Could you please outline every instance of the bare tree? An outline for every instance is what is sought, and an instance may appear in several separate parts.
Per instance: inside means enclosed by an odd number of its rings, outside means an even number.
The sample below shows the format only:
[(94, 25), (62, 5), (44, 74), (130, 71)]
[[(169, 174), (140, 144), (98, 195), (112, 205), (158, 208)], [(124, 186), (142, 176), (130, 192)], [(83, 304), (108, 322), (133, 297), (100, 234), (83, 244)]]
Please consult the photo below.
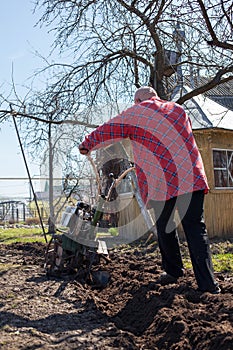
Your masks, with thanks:
[[(50, 86), (50, 92), (59, 97), (61, 103), (66, 111), (68, 105), (76, 110), (83, 106), (88, 107), (98, 104), (110, 104), (128, 96), (128, 100), (135, 88), (146, 83), (155, 87), (162, 98), (169, 98), (174, 88), (179, 84), (185, 75), (189, 75), (192, 67), (192, 74), (202, 74), (210, 79), (205, 85), (193, 90), (190, 95), (184, 96), (178, 101), (181, 103), (193, 96), (233, 78), (232, 51), (232, 0), (191, 0), (174, 0), (166, 1), (162, 0), (146, 1), (108, 0), (79, 1), (69, 0), (37, 0), (36, 4), (44, 9), (44, 14), (39, 23), (51, 25), (55, 34), (54, 47), (60, 47), (61, 52), (68, 52), (73, 54), (73, 60), (65, 64), (50, 64), (48, 68), (55, 78), (54, 82)], [(173, 77), (171, 86), (168, 81), (171, 76)]]
[[(108, 109), (111, 115), (111, 109), (116, 107), (119, 101), (130, 102), (135, 88), (145, 84), (149, 84), (156, 88), (160, 97), (170, 99), (176, 87), (182, 85), (184, 77), (192, 75), (195, 79), (201, 75), (207, 78), (205, 85), (197, 84), (190, 93), (180, 97), (178, 102), (183, 103), (193, 96), (206, 91), (233, 78), (232, 49), (232, 1), (228, 0), (153, 0), (149, 1), (133, 0), (91, 0), (87, 1), (65, 0), (35, 0), (35, 12), (39, 6), (45, 12), (37, 25), (47, 25), (49, 29), (54, 32), (54, 48), (60, 49), (62, 59), (57, 63), (46, 60), (46, 65), (41, 71), (47, 78), (49, 82), (44, 92), (33, 94), (33, 100), (26, 104), (22, 104), (21, 115), (33, 117), (40, 121), (57, 124), (70, 122), (82, 125), (94, 125), (101, 122), (101, 117), (95, 122), (97, 107)], [(47, 117), (56, 102), (56, 111), (52, 120)], [(7, 115), (2, 113), (2, 118)]]
[(55, 158), (59, 153), (62, 166), (77, 163), (76, 154), (72, 153), (88, 128), (95, 127), (114, 112), (121, 109), (120, 103), (130, 103), (136, 87), (149, 84), (155, 87), (160, 97), (170, 99), (177, 87), (183, 84), (185, 78), (191, 76), (197, 80), (200, 75), (207, 78), (205, 85), (195, 85), (190, 93), (181, 96), (177, 102), (181, 104), (197, 94), (203, 93), (216, 86), (233, 79), (232, 4), (231, 0), (97, 0), (35, 0), (35, 12), (40, 6), (44, 13), (37, 25), (47, 25), (54, 33), (54, 48), (59, 49), (61, 57), (59, 62), (48, 62), (39, 73), (47, 77), (48, 82), (44, 91), (30, 93), (26, 99), (22, 101), (17, 97), (15, 103), (8, 103), (7, 108), (0, 109), (0, 116), (3, 120), (13, 113), (25, 131), (25, 141), (34, 155), (45, 155), (49, 143), (53, 138), (53, 143), (50, 149), (52, 161), (57, 164), (59, 160)]

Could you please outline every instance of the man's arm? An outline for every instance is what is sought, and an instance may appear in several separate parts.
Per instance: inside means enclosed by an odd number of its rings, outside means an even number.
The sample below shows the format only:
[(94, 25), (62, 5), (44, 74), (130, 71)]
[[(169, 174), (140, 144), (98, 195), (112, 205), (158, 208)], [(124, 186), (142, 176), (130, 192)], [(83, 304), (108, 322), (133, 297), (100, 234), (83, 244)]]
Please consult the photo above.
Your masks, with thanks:
[(129, 137), (129, 126), (112, 120), (106, 123), (105, 123), (93, 131), (88, 135), (86, 136), (84, 141), (79, 145), (79, 149), (80, 153), (84, 155), (88, 155), (93, 149), (98, 149), (96, 148), (104, 147), (108, 144), (112, 144), (113, 140), (118, 141), (123, 139), (124, 138)]

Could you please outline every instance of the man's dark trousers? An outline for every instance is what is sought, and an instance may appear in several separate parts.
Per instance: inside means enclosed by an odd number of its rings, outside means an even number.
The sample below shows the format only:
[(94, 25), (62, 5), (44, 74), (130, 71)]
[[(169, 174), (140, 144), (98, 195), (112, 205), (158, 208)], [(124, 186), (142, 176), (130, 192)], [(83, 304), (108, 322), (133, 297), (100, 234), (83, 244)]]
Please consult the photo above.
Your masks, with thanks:
[(159, 246), (162, 258), (162, 265), (164, 270), (169, 274), (175, 277), (179, 277), (183, 276), (183, 265), (180, 251), (178, 235), (176, 229), (177, 225), (174, 220), (175, 210), (177, 209), (179, 216), (186, 238), (192, 263), (193, 269), (199, 289), (204, 291), (206, 290), (211, 291), (216, 289), (217, 284), (214, 279), (212, 262), (208, 238), (205, 224), (203, 218), (204, 191), (195, 191), (195, 192), (178, 196), (164, 202), (156, 201), (152, 201), (152, 206), (155, 212)]

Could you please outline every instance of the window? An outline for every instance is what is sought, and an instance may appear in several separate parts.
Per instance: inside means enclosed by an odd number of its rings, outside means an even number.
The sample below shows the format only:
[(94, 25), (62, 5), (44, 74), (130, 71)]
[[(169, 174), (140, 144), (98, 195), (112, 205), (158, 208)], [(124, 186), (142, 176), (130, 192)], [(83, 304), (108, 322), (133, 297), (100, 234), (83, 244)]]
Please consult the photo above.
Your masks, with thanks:
[(219, 149), (214, 149), (213, 152), (214, 177), (215, 184), (215, 188), (233, 188), (233, 150)]

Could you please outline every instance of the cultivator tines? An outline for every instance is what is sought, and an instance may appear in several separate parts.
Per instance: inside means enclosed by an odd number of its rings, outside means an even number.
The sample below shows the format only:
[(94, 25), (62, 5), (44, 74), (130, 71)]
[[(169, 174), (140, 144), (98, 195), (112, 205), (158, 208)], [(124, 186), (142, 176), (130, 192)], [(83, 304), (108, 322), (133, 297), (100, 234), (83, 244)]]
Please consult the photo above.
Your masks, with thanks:
[(102, 257), (106, 264), (109, 260), (107, 254), (99, 253), (98, 248), (88, 247), (73, 241), (63, 234), (61, 235), (54, 235), (51, 239), (48, 245), (45, 256), (45, 267), (47, 275), (51, 277), (63, 277), (71, 276), (81, 282), (103, 287), (108, 283), (110, 277), (107, 271), (99, 270), (98, 268)]
[(102, 258), (105, 263), (109, 261), (107, 247), (104, 241), (96, 239), (95, 234), (96, 223), (100, 221), (100, 215), (99, 211), (95, 210), (89, 205), (80, 201), (76, 207), (67, 207), (62, 219), (62, 226), (68, 230), (63, 231), (59, 234), (54, 234), (51, 238), (48, 244), (45, 255), (45, 268), (48, 276), (64, 277), (65, 276), (72, 275), (77, 279), (81, 281), (97, 285), (104, 285), (109, 281), (108, 272), (97, 270)]

